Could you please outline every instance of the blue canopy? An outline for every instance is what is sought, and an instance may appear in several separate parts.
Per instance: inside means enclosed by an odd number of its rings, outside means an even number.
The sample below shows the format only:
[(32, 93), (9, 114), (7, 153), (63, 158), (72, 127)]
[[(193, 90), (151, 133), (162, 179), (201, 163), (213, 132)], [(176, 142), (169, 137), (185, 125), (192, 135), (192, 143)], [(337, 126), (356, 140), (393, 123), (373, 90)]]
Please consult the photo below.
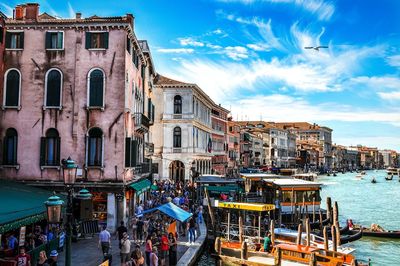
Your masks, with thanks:
[(147, 210), (144, 211), (141, 215), (149, 213), (156, 211), (160, 211), (166, 215), (172, 218), (181, 222), (183, 222), (189, 219), (192, 215), (192, 214), (182, 209), (174, 204), (170, 202), (165, 204), (164, 204), (154, 208)]

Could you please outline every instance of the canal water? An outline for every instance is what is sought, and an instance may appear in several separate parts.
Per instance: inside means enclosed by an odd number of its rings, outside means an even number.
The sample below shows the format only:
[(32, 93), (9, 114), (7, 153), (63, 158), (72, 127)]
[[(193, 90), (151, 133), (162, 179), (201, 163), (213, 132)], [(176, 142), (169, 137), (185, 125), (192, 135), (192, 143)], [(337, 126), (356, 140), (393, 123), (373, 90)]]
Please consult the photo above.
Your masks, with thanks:
[[(384, 228), (390, 230), (400, 230), (400, 210), (399, 206), (400, 200), (400, 186), (399, 177), (395, 176), (392, 181), (385, 181), (386, 172), (382, 170), (380, 171), (367, 171), (362, 180), (356, 178), (357, 173), (348, 173), (344, 174), (338, 173), (336, 177), (330, 176), (319, 177), (318, 181), (324, 184), (321, 195), (324, 201), (321, 206), (326, 209), (325, 201), (327, 196), (332, 197), (332, 202), (337, 201), (339, 206), (339, 218), (343, 226), (346, 220), (351, 218), (354, 222), (368, 227), (373, 223), (379, 224)], [(379, 238), (364, 237), (359, 240), (346, 245), (356, 248), (355, 256), (358, 258), (366, 260), (371, 257), (372, 265), (400, 265), (400, 240), (383, 239)], [(378, 180), (376, 184), (371, 183), (373, 176)]]
[[(330, 176), (319, 176), (317, 181), (323, 184), (321, 196), (324, 199), (320, 206), (325, 209), (326, 205), (325, 201), (328, 196), (332, 198), (332, 202), (337, 201), (339, 206), (339, 217), (342, 227), (347, 219), (352, 219), (354, 223), (358, 223), (368, 227), (373, 223), (380, 224), (384, 229), (400, 230), (400, 186), (399, 177), (395, 176), (392, 181), (385, 181), (386, 172), (381, 170), (379, 171), (367, 171), (362, 180), (356, 178), (357, 173), (348, 173), (344, 174), (338, 173), (336, 177)], [(345, 244), (356, 249), (355, 256), (360, 259), (365, 260), (371, 259), (373, 265), (391, 266), (400, 265), (400, 240), (383, 239), (367, 237), (364, 237), (356, 242)], [(196, 265), (207, 266), (216, 265), (215, 259), (211, 258), (209, 248), (210, 247), (206, 247)], [(376, 185), (371, 183), (373, 176), (377, 181)]]

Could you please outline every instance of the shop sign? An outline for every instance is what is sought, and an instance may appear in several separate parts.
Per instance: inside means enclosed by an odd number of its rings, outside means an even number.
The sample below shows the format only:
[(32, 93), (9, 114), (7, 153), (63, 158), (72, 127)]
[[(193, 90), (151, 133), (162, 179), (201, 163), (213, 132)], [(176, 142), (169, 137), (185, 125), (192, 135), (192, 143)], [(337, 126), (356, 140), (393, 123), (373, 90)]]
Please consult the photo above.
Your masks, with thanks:
[(20, 228), (19, 244), (19, 246), (24, 246), (25, 244), (25, 243), (26, 227), (24, 226)]

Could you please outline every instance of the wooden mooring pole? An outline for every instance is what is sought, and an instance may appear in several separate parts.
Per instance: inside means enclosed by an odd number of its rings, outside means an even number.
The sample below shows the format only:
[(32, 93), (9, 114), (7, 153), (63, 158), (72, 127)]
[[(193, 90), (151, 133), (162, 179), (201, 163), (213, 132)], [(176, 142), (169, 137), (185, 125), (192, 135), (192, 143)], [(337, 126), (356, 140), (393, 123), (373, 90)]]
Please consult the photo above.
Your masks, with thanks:
[(328, 227), (324, 226), (323, 231), (324, 244), (324, 248), (325, 250), (329, 250), (329, 246), (328, 237), (327, 228)]
[(298, 233), (297, 237), (296, 242), (297, 245), (301, 245), (302, 239), (301, 240), (302, 236), (302, 224), (299, 224), (298, 227)]

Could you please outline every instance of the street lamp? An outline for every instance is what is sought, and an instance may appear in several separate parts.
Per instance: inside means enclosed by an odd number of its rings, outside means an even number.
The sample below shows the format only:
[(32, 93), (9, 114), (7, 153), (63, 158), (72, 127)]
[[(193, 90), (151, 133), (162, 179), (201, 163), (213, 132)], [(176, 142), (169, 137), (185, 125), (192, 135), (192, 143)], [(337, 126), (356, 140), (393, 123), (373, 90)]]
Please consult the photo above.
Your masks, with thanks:
[(61, 219), (61, 212), (62, 206), (64, 203), (64, 201), (60, 199), (60, 197), (54, 195), (50, 197), (49, 197), (47, 201), (45, 203), (47, 211), (48, 221), (49, 223), (53, 224), (60, 223)]
[(73, 196), (73, 186), (75, 182), (76, 178), (77, 166), (74, 161), (69, 156), (68, 159), (62, 159), (62, 167), (64, 183), (68, 193), (66, 214), (67, 218), (66, 227), (66, 242), (65, 265), (67, 266), (71, 266), (71, 248), (72, 230), (73, 216), (72, 218), (73, 212), (72, 204)]

